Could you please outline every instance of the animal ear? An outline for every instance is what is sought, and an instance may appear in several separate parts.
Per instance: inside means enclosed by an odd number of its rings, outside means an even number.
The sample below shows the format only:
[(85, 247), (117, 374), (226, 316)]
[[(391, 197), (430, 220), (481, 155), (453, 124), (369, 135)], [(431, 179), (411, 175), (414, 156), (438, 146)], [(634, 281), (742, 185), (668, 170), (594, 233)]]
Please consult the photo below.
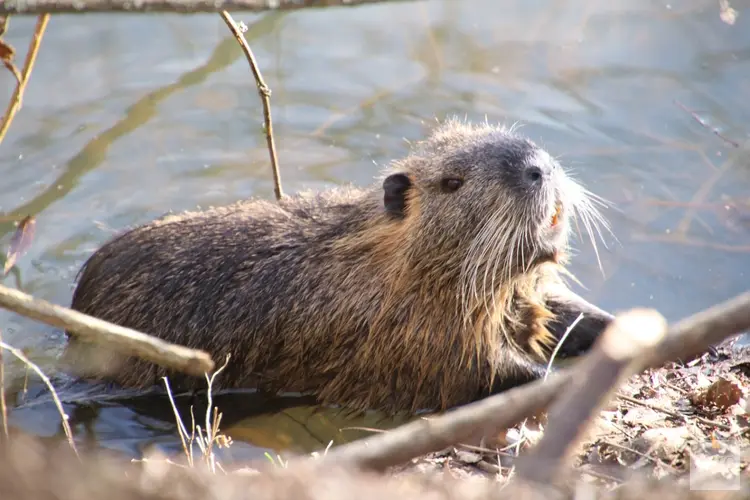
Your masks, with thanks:
[(568, 329), (582, 312), (583, 316), (571, 331), (560, 347), (557, 357), (562, 358), (569, 358), (579, 356), (588, 352), (599, 337), (614, 319), (613, 315), (592, 304), (564, 286), (561, 286), (547, 294), (546, 303), (548, 309), (556, 316), (547, 326), (551, 334), (560, 341)]
[(384, 200), (384, 206), (387, 213), (397, 217), (402, 217), (405, 215), (406, 201), (406, 194), (412, 185), (411, 180), (405, 173), (395, 173), (386, 177), (383, 182)]

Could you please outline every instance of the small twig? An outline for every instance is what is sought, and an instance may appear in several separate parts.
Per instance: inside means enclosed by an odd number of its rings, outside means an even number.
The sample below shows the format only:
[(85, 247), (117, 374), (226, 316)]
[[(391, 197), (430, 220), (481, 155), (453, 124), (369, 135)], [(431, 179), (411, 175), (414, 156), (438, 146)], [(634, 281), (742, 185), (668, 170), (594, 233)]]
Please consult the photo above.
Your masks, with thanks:
[(640, 452), (630, 447), (604, 440), (603, 439), (602, 444), (625, 451), (629, 452), (648, 460), (656, 464), (662, 465), (668, 468), (673, 472), (677, 473), (678, 471), (672, 466), (653, 456), (649, 454)]
[(580, 470), (580, 474), (582, 475), (586, 474), (601, 480), (603, 480), (619, 484), (624, 482), (623, 478), (619, 478), (596, 470), (592, 467), (587, 467)]
[(502, 468), (499, 466), (491, 463), (483, 459), (476, 463), (476, 467), (488, 473), (495, 474), (501, 474)]
[(83, 341), (104, 344), (125, 354), (136, 356), (165, 367), (198, 376), (202, 375), (213, 370), (214, 364), (208, 353), (168, 343), (155, 337), (127, 328), (104, 321), (86, 314), (41, 300), (19, 291), (0, 285), (0, 306), (17, 313), (44, 323), (67, 330)]
[(16, 86), (4, 116), (0, 125), (0, 143), (4, 138), (16, 113), (20, 109), (25, 88), (28, 83), (33, 66), (50, 16), (46, 13), (42, 13), (38, 18), (34, 33), (30, 42), (21, 76), (21, 80)]
[(740, 147), (739, 143), (733, 140), (728, 138), (721, 133), (717, 128), (713, 127), (708, 124), (694, 111), (690, 109), (679, 101), (675, 99), (674, 101), (676, 105), (691, 115), (700, 125), (709, 130), (722, 140), (736, 148)]
[[(690, 419), (686, 416), (664, 407), (635, 399), (631, 397), (622, 394), (618, 394), (617, 397), (622, 400), (635, 405), (651, 409), (655, 411), (660, 412), (687, 423)], [(695, 419), (707, 425), (713, 426), (722, 430), (729, 431), (733, 431), (733, 428), (720, 422), (704, 418), (696, 415)]]
[(265, 130), (274, 183), (274, 190), (277, 201), (282, 198), (283, 194), (275, 144), (273, 134), (270, 98), (271, 92), (270, 88), (266, 85), (251, 49), (244, 36), (243, 31), (235, 22), (228, 12), (224, 10), (221, 15), (225, 22), (236, 38), (245, 54), (255, 78), (259, 94), (263, 105), (264, 111)]
[(458, 443), (456, 446), (467, 450), (485, 454), (498, 455), (509, 457), (512, 457), (513, 455), (506, 453), (501, 450), (497, 449), (492, 449), (485, 447), (481, 446), (477, 446), (463, 443)]
[(549, 412), (549, 422), (541, 440), (518, 465), (518, 474), (521, 480), (544, 484), (549, 484), (556, 480), (563, 467), (566, 458), (572, 454), (575, 446), (611, 393), (621, 380), (631, 375), (635, 369), (633, 360), (647, 349), (652, 348), (663, 338), (667, 328), (666, 320), (656, 311), (635, 309), (616, 317), (598, 340), (590, 353), (585, 357), (577, 368), (573, 383), (553, 405)]
[(50, 380), (38, 366), (32, 362), (19, 350), (7, 344), (3, 341), (0, 341), (0, 348), (4, 349), (12, 354), (27, 366), (37, 373), (49, 390), (62, 420), (62, 426), (70, 446), (78, 457), (78, 452), (74, 441), (72, 431), (69, 424), (67, 415), (53, 385)]
[(618, 394), (617, 398), (632, 404), (653, 410), (681, 420), (685, 420), (685, 416), (680, 414), (661, 406), (644, 401), (639, 400), (623, 394)]
[(367, 427), (353, 426), (349, 426), (351, 427), (343, 427), (338, 429), (339, 431), (352, 430), (357, 430), (375, 433), (381, 433), (388, 432), (387, 430)]
[[(191, 433), (189, 437), (189, 440), (191, 452), (192, 455), (192, 445), (195, 441), (196, 433), (196, 421), (195, 416), (194, 409), (193, 405), (190, 406), (191, 426)], [(176, 409), (174, 406), (173, 408), (175, 411)], [(184, 425), (183, 428), (184, 430)]]

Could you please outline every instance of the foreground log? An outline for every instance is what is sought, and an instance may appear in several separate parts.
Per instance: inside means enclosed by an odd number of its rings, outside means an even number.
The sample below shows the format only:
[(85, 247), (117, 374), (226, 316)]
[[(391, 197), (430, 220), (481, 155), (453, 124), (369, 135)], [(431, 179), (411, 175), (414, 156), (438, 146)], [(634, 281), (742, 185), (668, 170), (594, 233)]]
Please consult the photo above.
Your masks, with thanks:
[(728, 500), (748, 498), (750, 486), (746, 480), (734, 490), (723, 492), (694, 490), (687, 483), (670, 480), (650, 481), (635, 479), (612, 492), (589, 485), (557, 490), (553, 494), (525, 485), (518, 487), (512, 481), (502, 487), (493, 479), (451, 480), (445, 475), (408, 474), (396, 477), (371, 474), (345, 467), (313, 468), (311, 462), (294, 467), (273, 467), (265, 463), (262, 469), (248, 473), (212, 474), (204, 467), (181, 467), (155, 458), (144, 462), (133, 462), (101, 452), (88, 452), (79, 462), (65, 443), (49, 444), (24, 436), (13, 436), (8, 445), (0, 446), (0, 497), (4, 500), (86, 500), (104, 498), (111, 500), (245, 500), (345, 500), (410, 500), (429, 499), (460, 500), (548, 499), (605, 498), (628, 500), (690, 500), (722, 498)]
[(337, 6), (348, 7), (376, 3), (392, 3), (416, 0), (83, 0), (4, 0), (0, 5), (0, 15), (9, 14), (26, 15), (66, 13), (70, 14), (116, 12), (138, 13), (165, 12), (186, 14), (190, 13), (234, 11), (259, 12), (277, 10), (296, 10)]

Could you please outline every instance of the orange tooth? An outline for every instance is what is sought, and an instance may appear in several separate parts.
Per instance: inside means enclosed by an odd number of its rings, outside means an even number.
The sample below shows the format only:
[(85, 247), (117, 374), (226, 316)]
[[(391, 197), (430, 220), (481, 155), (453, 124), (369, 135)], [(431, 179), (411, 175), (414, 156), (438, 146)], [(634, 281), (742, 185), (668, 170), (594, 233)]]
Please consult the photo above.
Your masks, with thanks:
[(556, 226), (558, 222), (560, 214), (561, 214), (561, 205), (559, 202), (555, 204), (555, 211), (551, 220), (551, 226)]

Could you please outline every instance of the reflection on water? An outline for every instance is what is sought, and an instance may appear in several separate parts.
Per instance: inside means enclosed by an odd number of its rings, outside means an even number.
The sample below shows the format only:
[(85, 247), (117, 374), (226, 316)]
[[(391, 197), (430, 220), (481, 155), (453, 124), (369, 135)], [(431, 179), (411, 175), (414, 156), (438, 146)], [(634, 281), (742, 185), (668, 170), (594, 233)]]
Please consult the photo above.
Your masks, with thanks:
[[(745, 290), (750, 270), (750, 105), (750, 1), (731, 1), (740, 14), (734, 27), (722, 22), (714, 0), (688, 0), (683, 2), (563, 0), (496, 2), (492, 0), (419, 2), (260, 15), (235, 15), (249, 26), (247, 35), (273, 94), (274, 124), (285, 191), (369, 182), (381, 165), (407, 152), (408, 142), (421, 138), (434, 119), (454, 115), (524, 124), (522, 131), (558, 156), (592, 190), (617, 206), (606, 213), (620, 242), (610, 241), (602, 256), (603, 274), (587, 241), (579, 242), (572, 270), (587, 287), (582, 294), (613, 311), (638, 306), (654, 306), (672, 321)], [(248, 196), (273, 197), (259, 101), (246, 61), (218, 15), (116, 15), (52, 17), (21, 111), (0, 148), (0, 240), (6, 248), (16, 221), (29, 213), (38, 217), (35, 243), (5, 282), (47, 300), (68, 305), (75, 274), (85, 258), (115, 231), (173, 210), (221, 204)], [(273, 401), (245, 394), (226, 401), (224, 427), (236, 440), (230, 452), (258, 457), (266, 450), (310, 451), (366, 434), (346, 428), (394, 425), (373, 414), (355, 422), (334, 411), (315, 412), (293, 400)], [(68, 408), (82, 437), (133, 454), (152, 443), (173, 451), (180, 446), (165, 402), (145, 399)], [(0, 320), (4, 340), (29, 351), (40, 362), (54, 357), (63, 343), (61, 332), (3, 311)], [(44, 436), (59, 433), (59, 422), (51, 404), (29, 404), (11, 413), (12, 423)], [(14, 18), (8, 39), (22, 53), (35, 21), (31, 18)], [(1, 74), (0, 97), (4, 102), (12, 91), (13, 79)], [(9, 361), (9, 370), (22, 388), (24, 371)], [(711, 129), (739, 144), (736, 148)]]

